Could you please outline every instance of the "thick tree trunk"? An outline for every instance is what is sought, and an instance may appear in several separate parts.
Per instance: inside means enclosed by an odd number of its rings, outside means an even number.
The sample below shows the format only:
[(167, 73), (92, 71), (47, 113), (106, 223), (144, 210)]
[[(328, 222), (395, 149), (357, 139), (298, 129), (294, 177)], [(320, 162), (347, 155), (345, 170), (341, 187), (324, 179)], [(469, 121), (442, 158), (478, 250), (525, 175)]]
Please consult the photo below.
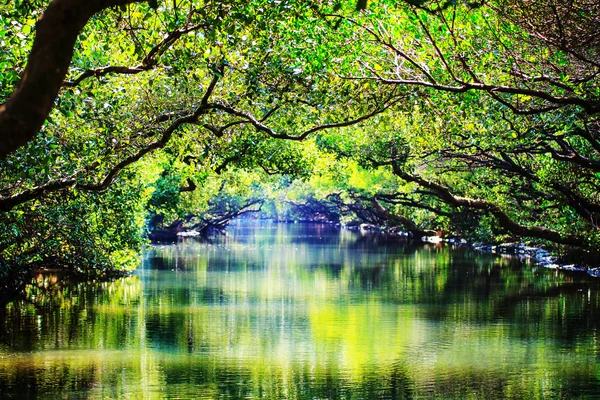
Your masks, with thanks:
[(16, 89), (6, 103), (0, 106), (0, 160), (34, 138), (39, 131), (52, 108), (59, 90), (65, 78), (72, 59), (75, 43), (80, 32), (93, 15), (109, 7), (147, 1), (148, 0), (53, 0), (37, 22), (36, 27), (36, 35), (26, 68)]

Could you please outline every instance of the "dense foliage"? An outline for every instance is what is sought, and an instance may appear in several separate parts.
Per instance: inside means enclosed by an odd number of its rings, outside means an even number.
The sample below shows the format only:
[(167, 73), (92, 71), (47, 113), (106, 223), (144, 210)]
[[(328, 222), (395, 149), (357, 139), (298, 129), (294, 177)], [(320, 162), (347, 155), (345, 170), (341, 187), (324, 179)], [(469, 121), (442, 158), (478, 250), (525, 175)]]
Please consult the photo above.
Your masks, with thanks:
[[(278, 218), (295, 218), (308, 215), (320, 219), (364, 222), (397, 227), (421, 236), (433, 230), (489, 241), (527, 238), (548, 244), (598, 250), (600, 215), (600, 84), (600, 5), (591, 1), (460, 2), (412, 1), (319, 1), (311, 2), (259, 0), (226, 2), (197, 0), (123, 1), (40, 0), (7, 2), (0, 6), (0, 128), (3, 158), (0, 162), (0, 265), (7, 274), (31, 265), (58, 265), (80, 270), (133, 267), (145, 232), (172, 226), (197, 229), (223, 226), (230, 218), (250, 210)], [(70, 17), (83, 27), (73, 46), (58, 39), (69, 35), (61, 25), (47, 25), (61, 5), (73, 6)], [(43, 90), (23, 104), (29, 85), (35, 85), (41, 58), (58, 67), (68, 57), (63, 76), (45, 76)], [(30, 126), (29, 112), (39, 113), (45, 103), (49, 110), (40, 129)]]

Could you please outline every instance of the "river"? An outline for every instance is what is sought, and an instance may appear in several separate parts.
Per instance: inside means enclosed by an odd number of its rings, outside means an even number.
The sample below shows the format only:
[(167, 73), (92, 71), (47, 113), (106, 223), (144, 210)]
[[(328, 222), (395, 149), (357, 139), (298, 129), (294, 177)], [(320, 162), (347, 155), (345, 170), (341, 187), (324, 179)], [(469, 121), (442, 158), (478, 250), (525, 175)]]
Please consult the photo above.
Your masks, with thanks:
[(583, 273), (567, 273), (523, 264), (518, 260), (474, 253), (469, 250), (409, 243), (382, 235), (353, 232), (325, 225), (254, 223), (245, 222), (230, 226), (229, 235), (202, 242), (190, 239), (178, 244), (151, 247), (145, 252), (143, 264), (133, 275), (111, 282), (66, 282), (53, 276), (39, 276), (23, 297), (0, 309), (0, 398), (94, 399), (99, 398), (145, 398), (386, 399), (437, 398), (462, 399), (549, 399), (600, 398), (600, 281)]

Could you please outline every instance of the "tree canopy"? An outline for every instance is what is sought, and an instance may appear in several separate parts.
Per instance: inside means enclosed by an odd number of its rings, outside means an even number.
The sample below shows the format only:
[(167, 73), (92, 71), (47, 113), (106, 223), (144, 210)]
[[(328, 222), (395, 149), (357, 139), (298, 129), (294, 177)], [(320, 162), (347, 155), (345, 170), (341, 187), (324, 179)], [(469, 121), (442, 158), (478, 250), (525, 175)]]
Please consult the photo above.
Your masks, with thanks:
[(0, 5), (0, 158), (0, 243), (0, 262), (5, 273), (23, 270), (24, 266), (54, 264), (87, 271), (134, 266), (144, 235), (156, 228), (178, 225), (196, 229), (226, 224), (228, 218), (253, 210), (278, 219), (307, 214), (332, 221), (356, 221), (396, 227), (420, 236), (433, 230), (484, 241), (528, 238), (548, 245), (597, 251), (600, 247), (599, 223), (600, 135), (600, 5), (593, 1), (527, 1), (497, 0), (485, 2), (435, 1), (329, 1), (261, 0), (224, 2), (207, 0), (21, 0)]

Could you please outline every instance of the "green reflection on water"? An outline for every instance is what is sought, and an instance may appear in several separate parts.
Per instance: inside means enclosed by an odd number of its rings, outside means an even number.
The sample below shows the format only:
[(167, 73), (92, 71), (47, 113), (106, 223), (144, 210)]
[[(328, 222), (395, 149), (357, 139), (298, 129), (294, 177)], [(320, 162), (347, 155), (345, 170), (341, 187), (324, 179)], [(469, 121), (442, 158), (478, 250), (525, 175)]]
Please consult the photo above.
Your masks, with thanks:
[(107, 283), (65, 283), (53, 276), (39, 276), (24, 298), (9, 304), (0, 314), (0, 393), (2, 398), (327, 398), (331, 399), (402, 398), (596, 398), (600, 391), (600, 377), (598, 337), (599, 283), (584, 275), (570, 275), (522, 265), (516, 261), (443, 248), (408, 244), (377, 235), (368, 236), (318, 225), (266, 225), (256, 229), (243, 225), (233, 228), (230, 238), (219, 238), (210, 243), (187, 242), (148, 250), (144, 266), (134, 276)]

